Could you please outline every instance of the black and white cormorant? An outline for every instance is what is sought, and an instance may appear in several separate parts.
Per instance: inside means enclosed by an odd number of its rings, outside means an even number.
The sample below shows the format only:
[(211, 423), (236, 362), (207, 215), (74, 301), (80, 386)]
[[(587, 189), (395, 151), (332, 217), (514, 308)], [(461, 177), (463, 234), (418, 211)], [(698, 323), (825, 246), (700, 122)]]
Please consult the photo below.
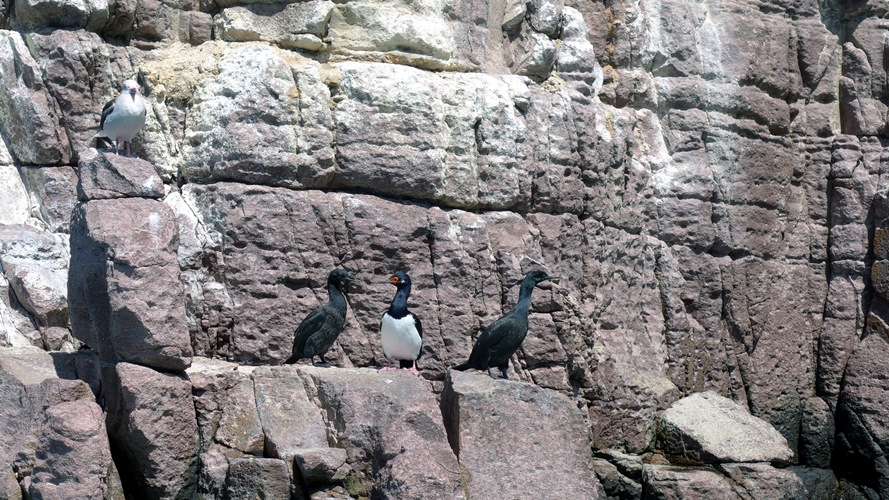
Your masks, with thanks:
[(309, 358), (315, 366), (314, 356), (318, 356), (323, 364), (327, 364), (324, 355), (331, 347), (344, 328), (347, 308), (347, 302), (344, 293), (346, 287), (352, 280), (346, 270), (336, 269), (329, 274), (327, 281), (327, 286), (329, 297), (328, 303), (311, 311), (297, 328), (295, 333), (292, 354), (284, 363), (289, 364), (295, 363), (298, 359)]
[(542, 271), (536, 270), (528, 273), (522, 281), (518, 300), (514, 308), (486, 328), (476, 341), (467, 362), (453, 368), (457, 370), (465, 370), (469, 368), (480, 370), (486, 370), (491, 377), (495, 378), (491, 371), (491, 367), (499, 367), (503, 378), (508, 378), (507, 372), (509, 359), (520, 346), (527, 334), (528, 328), (528, 317), (532, 293), (537, 284), (546, 280), (558, 280)]
[(407, 309), (407, 302), (411, 289), (411, 280), (406, 272), (399, 271), (389, 278), (388, 282), (396, 286), (396, 293), (387, 311), (382, 315), (380, 332), (383, 351), (387, 361), (387, 366), (381, 370), (386, 371), (396, 369), (391, 366), (391, 359), (398, 359), (401, 368), (409, 370), (416, 375), (420, 375), (415, 362), (421, 356), (422, 338), (422, 325), (420, 319)]

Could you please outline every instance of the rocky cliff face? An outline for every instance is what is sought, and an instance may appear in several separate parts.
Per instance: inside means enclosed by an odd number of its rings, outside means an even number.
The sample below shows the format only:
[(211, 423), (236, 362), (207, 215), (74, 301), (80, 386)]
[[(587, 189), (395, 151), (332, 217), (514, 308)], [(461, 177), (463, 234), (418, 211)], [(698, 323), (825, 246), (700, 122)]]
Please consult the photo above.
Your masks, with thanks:
[[(0, 497), (301, 497), (484, 498), (492, 496), (586, 498), (833, 498), (889, 498), (889, 367), (889, 193), (883, 174), (889, 105), (886, 5), (876, 1), (511, 0), (432, 2), (214, 0), (201, 2), (0, 0), (0, 283)], [(514, 304), (519, 277), (538, 267), (563, 279), (535, 291), (528, 337), (510, 364), (511, 383), (448, 370), (466, 358), (479, 331)], [(293, 330), (307, 311), (325, 301), (323, 283), (333, 267), (345, 267), (356, 277), (345, 331), (328, 356), (336, 368), (277, 367), (290, 353)], [(384, 362), (377, 328), (392, 291), (384, 279), (398, 269), (409, 269), (415, 286), (410, 306), (424, 321), (423, 379), (368, 371)], [(137, 160), (91, 151), (102, 104), (114, 96), (121, 80), (137, 76), (149, 103), (148, 123), (136, 143)]]

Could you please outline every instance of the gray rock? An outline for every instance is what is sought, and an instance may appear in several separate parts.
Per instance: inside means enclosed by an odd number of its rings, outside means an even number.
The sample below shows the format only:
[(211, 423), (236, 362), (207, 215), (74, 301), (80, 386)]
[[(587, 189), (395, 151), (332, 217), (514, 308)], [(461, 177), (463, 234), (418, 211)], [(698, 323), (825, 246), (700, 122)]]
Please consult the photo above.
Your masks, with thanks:
[(525, 496), (536, 498), (550, 497), (569, 498), (597, 498), (598, 483), (593, 472), (588, 429), (582, 414), (574, 402), (562, 394), (519, 382), (495, 380), (482, 373), (464, 373), (452, 371), (446, 383), (441, 404), (450, 443), (459, 457), (463, 486), (469, 497)]
[(663, 452), (675, 460), (693, 463), (746, 462), (765, 462), (786, 463), (793, 457), (793, 453), (787, 446), (787, 441), (768, 423), (749, 414), (745, 408), (730, 400), (711, 392), (693, 394), (676, 402), (664, 412), (661, 418), (658, 441)]
[(689, 498), (717, 498), (729, 500), (740, 499), (730, 480), (712, 469), (700, 468), (693, 468), (646, 464), (644, 468), (642, 498), (646, 500), (677, 500)]
[(2, 165), (0, 168), (0, 188), (5, 194), (0, 201), (0, 224), (21, 224), (25, 223), (30, 215), (30, 207), (28, 193), (18, 169), (11, 165)]
[[(64, 128), (74, 157), (95, 144), (94, 133), (98, 131), (104, 104), (118, 96), (122, 80), (134, 77), (137, 73), (133, 49), (106, 44), (98, 34), (82, 30), (57, 29), (45, 34), (29, 33), (27, 40), (40, 68), (48, 93), (59, 106), (59, 123)], [(114, 17), (121, 16), (124, 9), (123, 1), (117, 1), (110, 6)]]
[(737, 490), (747, 494), (751, 498), (796, 499), (801, 498), (826, 500), (834, 498), (837, 482), (835, 477), (830, 470), (797, 467), (784, 469), (777, 469), (768, 464), (760, 463), (750, 463), (746, 464), (720, 464), (719, 469), (729, 477), (736, 485)]
[(461, 491), (461, 476), (456, 458), (448, 445), (444, 427), (438, 418), (438, 406), (429, 383), (404, 371), (391, 374), (378, 373), (374, 370), (358, 369), (330, 369), (299, 366), (298, 373), (305, 381), (310, 397), (320, 402), (321, 410), (330, 428), (335, 430), (330, 443), (346, 450), (357, 482), (356, 489), (382, 496), (396, 496), (400, 498), (457, 498)]
[(806, 400), (803, 408), (801, 434), (799, 446), (799, 459), (801, 463), (814, 467), (825, 469), (830, 468), (831, 458), (831, 452), (833, 448), (835, 432), (834, 416), (826, 402), (818, 397), (811, 397)]
[(265, 454), (274, 458), (289, 459), (301, 449), (328, 447), (328, 431), (315, 401), (307, 396), (302, 381), (294, 369), (286, 368), (259, 367), (252, 374), (256, 397), (256, 406), (265, 438)]
[(75, 168), (67, 167), (21, 167), (21, 174), (29, 193), (37, 203), (39, 217), (46, 225), (50, 231), (57, 233), (67, 233), (69, 229), (72, 211), (77, 201), (76, 189), (77, 185), (77, 174)]
[(259, 498), (288, 498), (292, 495), (287, 464), (282, 460), (269, 458), (238, 458), (230, 461), (224, 492), (221, 498), (228, 499)]
[[(72, 155), (65, 130), (58, 123), (59, 110), (55, 102), (48, 94), (41, 77), (41, 70), (18, 32), (0, 31), (0, 114), (0, 131), (5, 139), (9, 141), (10, 151), (19, 162), (26, 164), (54, 164), (67, 163)], [(14, 128), (10, 124), (18, 124)]]
[(68, 251), (67, 246), (60, 237), (37, 229), (29, 225), (0, 225), (0, 266), (17, 300), (34, 318), (40, 327), (66, 327), (68, 322), (68, 305), (66, 288)]
[(82, 398), (76, 401), (57, 404), (46, 409), (46, 420), (42, 427), (36, 453), (36, 461), (32, 471), (29, 492), (32, 498), (101, 498), (107, 495), (106, 481), (111, 474), (112, 459), (102, 409), (95, 403)]
[(158, 372), (146, 367), (122, 362), (103, 370), (103, 390), (107, 403), (107, 419), (108, 434), (113, 446), (120, 450), (123, 463), (119, 464), (125, 483), (148, 498), (190, 497), (196, 492), (198, 439), (195, 411), (190, 383), (180, 375)]
[(172, 370), (182, 370), (190, 364), (192, 353), (185, 319), (183, 294), (176, 257), (178, 230), (172, 210), (160, 201), (138, 198), (96, 200), (78, 206), (72, 220), (71, 243), (71, 270), (68, 286), (72, 331), (74, 337), (97, 350), (103, 360), (137, 361), (150, 366)]
[(91, 151), (82, 152), (78, 166), (78, 199), (82, 201), (133, 197), (160, 198), (164, 195), (163, 183), (152, 165), (146, 161), (136, 158), (131, 158), (115, 154), (98, 153)]
[(93, 31), (101, 28), (108, 18), (109, 12), (108, 0), (83, 0), (42, 2), (34, 0), (26, 0), (15, 3), (11, 23), (16, 29), (25, 30), (34, 30), (42, 28), (87, 28)]
[(304, 481), (310, 486), (326, 484), (342, 481), (352, 469), (347, 463), (348, 455), (346, 450), (339, 448), (317, 448), (315, 449), (306, 449), (298, 451), (295, 456), (295, 463)]
[(201, 79), (194, 92), (193, 103), (186, 117), (183, 153), (184, 176), (189, 180), (202, 182), (228, 180), (257, 184), (270, 184), (291, 187), (319, 187), (328, 183), (334, 174), (332, 115), (328, 104), (329, 90), (321, 80), (318, 64), (291, 53), (285, 53), (266, 46), (234, 46), (224, 51), (218, 63), (217, 77)]
[(219, 38), (226, 41), (250, 41), (257, 40), (268, 41), (284, 48), (316, 51), (321, 50), (327, 46), (322, 40), (326, 35), (327, 27), (334, 4), (328, 0), (314, 0), (309, 2), (289, 4), (285, 6), (257, 4), (231, 7), (223, 10), (215, 19), (215, 28)]

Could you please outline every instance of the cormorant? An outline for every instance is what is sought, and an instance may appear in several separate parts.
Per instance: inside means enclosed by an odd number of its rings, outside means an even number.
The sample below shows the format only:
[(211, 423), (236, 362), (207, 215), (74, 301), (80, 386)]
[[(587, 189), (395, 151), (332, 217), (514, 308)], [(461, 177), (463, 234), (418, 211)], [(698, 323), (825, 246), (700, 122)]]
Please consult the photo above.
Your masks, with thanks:
[(486, 328), (476, 341), (473, 348), (468, 361), (453, 368), (461, 371), (470, 368), (481, 370), (486, 370), (491, 377), (495, 378), (491, 371), (491, 367), (498, 367), (504, 379), (508, 379), (507, 370), (510, 357), (520, 346), (527, 334), (528, 328), (528, 317), (532, 293), (537, 284), (546, 280), (555, 280), (559, 279), (539, 270), (528, 272), (522, 281), (518, 300), (514, 308)]
[(347, 305), (346, 297), (343, 293), (346, 287), (352, 280), (346, 270), (336, 269), (328, 275), (327, 284), (329, 299), (327, 304), (317, 308), (310, 312), (297, 328), (295, 333), (292, 354), (284, 363), (291, 364), (302, 358), (309, 358), (315, 366), (314, 356), (318, 356), (323, 364), (327, 364), (324, 355), (331, 347), (344, 328), (345, 324)]
[(388, 282), (396, 286), (396, 293), (388, 310), (381, 317), (381, 338), (384, 355), (387, 359), (387, 366), (380, 371), (386, 371), (394, 369), (391, 365), (391, 359), (398, 359), (401, 368), (409, 370), (416, 375), (420, 375), (416, 365), (416, 360), (420, 357), (422, 344), (422, 325), (420, 319), (407, 309), (407, 302), (411, 289), (411, 280), (406, 272), (399, 271), (389, 278)]

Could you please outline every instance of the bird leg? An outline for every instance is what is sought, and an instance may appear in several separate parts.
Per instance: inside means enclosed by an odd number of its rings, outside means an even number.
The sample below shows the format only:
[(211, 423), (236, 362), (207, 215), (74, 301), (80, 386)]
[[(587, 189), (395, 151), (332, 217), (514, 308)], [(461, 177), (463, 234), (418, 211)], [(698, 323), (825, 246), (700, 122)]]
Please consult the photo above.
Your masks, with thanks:
[(325, 359), (323, 354), (319, 354), (319, 357), (321, 362), (321, 366), (325, 367), (329, 367), (331, 366), (329, 362)]
[(414, 375), (418, 377), (420, 376), (420, 373), (416, 366), (416, 362), (414, 359), (411, 366), (408, 370)]
[(505, 379), (509, 379), (507, 371), (508, 366), (501, 366), (500, 369), (502, 374), (502, 378)]
[(487, 372), (492, 379), (496, 379), (498, 377), (495, 377), (491, 371), (491, 369), (489, 366), (487, 369)]
[(386, 372), (396, 370), (396, 368), (392, 366), (391, 359), (387, 358), (386, 359), (386, 366), (380, 369), (380, 372)]
[(131, 147), (131, 141), (124, 141), (124, 145), (126, 156), (130, 157), (132, 156)]
[(115, 146), (114, 150), (115, 154), (119, 154), (119, 138), (115, 138)]

